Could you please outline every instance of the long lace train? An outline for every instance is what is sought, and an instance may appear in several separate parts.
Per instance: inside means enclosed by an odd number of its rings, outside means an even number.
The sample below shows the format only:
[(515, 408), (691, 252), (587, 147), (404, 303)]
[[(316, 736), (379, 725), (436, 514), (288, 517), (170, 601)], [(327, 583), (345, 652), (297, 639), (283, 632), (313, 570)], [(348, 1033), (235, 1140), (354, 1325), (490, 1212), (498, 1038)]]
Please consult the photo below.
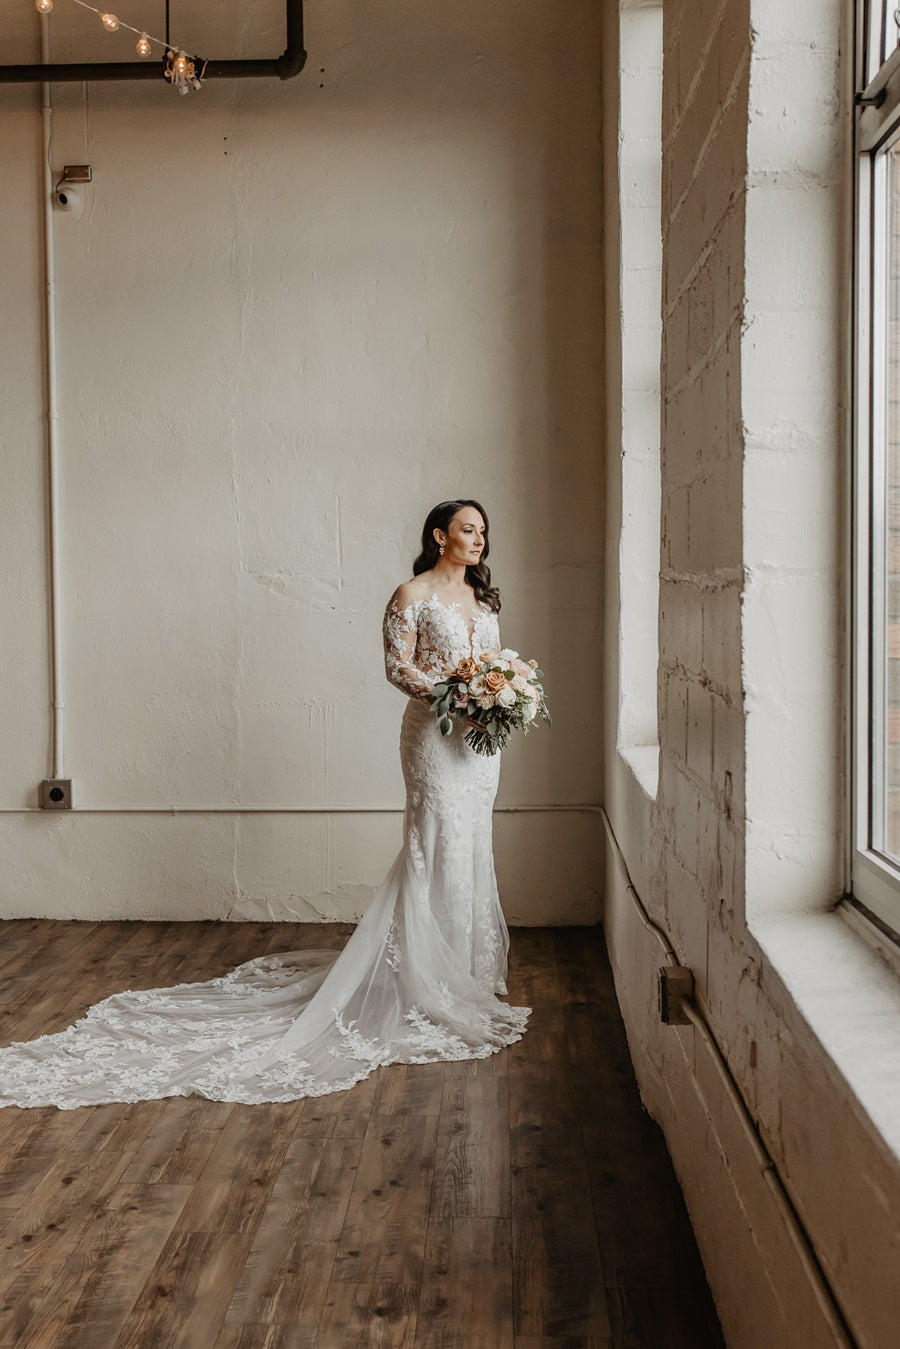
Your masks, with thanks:
[[(485, 1057), (522, 1036), (530, 1009), (502, 1003), (508, 940), (492, 866), (491, 817), (500, 759), (475, 756), (458, 733), (441, 738), (425, 702), (411, 695), (402, 721), (401, 754), (407, 797), (402, 850), (343, 951), (295, 952), (257, 958), (212, 981), (116, 994), (93, 1006), (82, 1020), (64, 1031), (0, 1049), (0, 1105), (63, 1107), (197, 1094), (216, 1100), (252, 1103), (286, 1101), (347, 1089), (381, 1065)], [(418, 694), (466, 654), (500, 644), (494, 615), (484, 610), (470, 633), (461, 612), (432, 598), (402, 610), (389, 606), (384, 623), (388, 676), (407, 693)]]

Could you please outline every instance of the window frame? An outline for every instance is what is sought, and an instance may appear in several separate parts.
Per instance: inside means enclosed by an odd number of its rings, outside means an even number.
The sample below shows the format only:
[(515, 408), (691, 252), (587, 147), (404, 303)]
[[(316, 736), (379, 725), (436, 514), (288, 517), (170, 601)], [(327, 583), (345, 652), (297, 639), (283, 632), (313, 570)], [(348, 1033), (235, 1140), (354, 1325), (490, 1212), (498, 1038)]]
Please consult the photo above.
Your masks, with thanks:
[(900, 865), (878, 850), (873, 841), (884, 831), (884, 792), (876, 793), (875, 782), (884, 775), (885, 739), (874, 735), (879, 704), (886, 716), (885, 661), (876, 659), (876, 643), (886, 657), (887, 635), (881, 622), (886, 574), (877, 559), (885, 557), (887, 500), (876, 510), (874, 483), (883, 481), (887, 446), (886, 403), (888, 296), (888, 151), (900, 141), (900, 30), (893, 26), (899, 44), (887, 52), (888, 21), (893, 24), (894, 0), (861, 0), (857, 14), (856, 102), (859, 109), (854, 143), (854, 378), (853, 565), (853, 657), (852, 664), (850, 897), (881, 930), (900, 942)]

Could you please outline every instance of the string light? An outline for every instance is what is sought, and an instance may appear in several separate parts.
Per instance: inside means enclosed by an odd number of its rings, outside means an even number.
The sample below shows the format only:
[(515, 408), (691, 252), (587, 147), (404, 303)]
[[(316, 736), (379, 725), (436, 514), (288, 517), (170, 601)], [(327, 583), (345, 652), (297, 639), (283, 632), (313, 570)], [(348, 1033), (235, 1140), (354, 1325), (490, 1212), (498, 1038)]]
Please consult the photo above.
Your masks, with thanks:
[[(138, 37), (135, 50), (140, 57), (151, 56), (153, 44), (165, 51), (166, 59), (163, 75), (180, 93), (187, 94), (191, 89), (199, 90), (206, 67), (206, 62), (180, 48), (172, 48), (168, 42), (136, 28), (119, 19), (117, 15), (101, 10), (86, 0), (73, 0), (79, 7), (89, 10), (98, 16), (105, 29), (110, 33), (125, 29)], [(36, 9), (45, 16), (53, 10), (55, 0), (35, 0)]]
[(191, 86), (197, 91), (201, 87), (193, 59), (185, 51), (172, 49), (167, 52), (167, 61), (163, 76), (172, 83), (179, 93), (185, 95), (189, 93)]

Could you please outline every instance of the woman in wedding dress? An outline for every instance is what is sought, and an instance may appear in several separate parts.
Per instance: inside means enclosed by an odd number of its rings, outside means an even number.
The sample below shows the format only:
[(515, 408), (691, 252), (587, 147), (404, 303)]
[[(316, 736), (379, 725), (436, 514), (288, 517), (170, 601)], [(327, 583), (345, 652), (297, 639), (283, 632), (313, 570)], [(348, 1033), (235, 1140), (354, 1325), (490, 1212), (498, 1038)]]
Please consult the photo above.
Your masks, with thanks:
[(442, 737), (430, 707), (431, 687), (466, 658), (499, 648), (499, 591), (490, 585), (488, 522), (483, 508), (475, 501), (451, 501), (433, 508), (426, 521), (412, 580), (396, 589), (384, 614), (386, 676), (408, 697), (399, 740), (406, 795), (403, 847), (343, 951), (305, 951), (257, 958), (211, 981), (116, 994), (93, 1006), (81, 1021), (64, 1031), (0, 1049), (0, 1105), (71, 1107), (195, 1094), (222, 1101), (253, 1103), (287, 1101), (348, 1089), (380, 1065), (483, 1058), (521, 1037), (530, 1009), (504, 1004), (508, 935), (497, 892), (492, 855), (492, 810), (499, 774), (499, 756), (479, 756), (465, 744), (463, 726)]

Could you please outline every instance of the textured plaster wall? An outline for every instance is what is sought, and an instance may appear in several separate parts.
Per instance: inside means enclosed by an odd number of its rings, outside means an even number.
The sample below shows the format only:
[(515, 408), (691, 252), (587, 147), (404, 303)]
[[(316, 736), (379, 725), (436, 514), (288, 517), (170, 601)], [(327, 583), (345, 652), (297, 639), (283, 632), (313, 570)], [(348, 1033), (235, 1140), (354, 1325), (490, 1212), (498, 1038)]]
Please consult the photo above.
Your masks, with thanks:
[[(703, 1008), (859, 1345), (880, 1349), (894, 1343), (900, 1316), (896, 1278), (900, 1184), (893, 1068), (881, 1050), (900, 1010), (897, 978), (830, 911), (841, 893), (842, 769), (841, 483), (848, 181), (847, 7), (834, 0), (787, 7), (767, 0), (665, 0), (662, 147), (663, 332), (662, 343), (662, 478), (658, 698), (660, 765), (658, 793), (650, 797), (614, 745), (618, 702), (613, 660), (608, 659), (605, 801), (635, 888), (695, 975), (698, 1004)], [(729, 1345), (739, 1349), (797, 1349), (835, 1343), (700, 1036), (692, 1029), (659, 1026), (653, 985), (661, 954), (628, 900), (624, 873), (611, 849), (606, 868), (605, 927), (644, 1099), (664, 1129), (686, 1196)], [(619, 456), (609, 454), (607, 560), (613, 562), (622, 524)], [(609, 445), (614, 446), (616, 316), (607, 311)], [(607, 85), (604, 151), (608, 174), (615, 171), (615, 92)], [(613, 575), (607, 580), (607, 638), (625, 621)], [(614, 296), (621, 262), (611, 248), (605, 259), (607, 294)], [(607, 60), (616, 50), (615, 12), (607, 14)]]
[[(599, 799), (599, 710), (583, 675), (600, 661), (600, 324), (599, 7), (591, 0), (565, 4), (328, 0), (307, 7), (308, 69), (295, 81), (214, 81), (185, 99), (156, 84), (55, 85), (52, 165), (91, 163), (81, 213), (54, 215), (58, 284), (65, 771), (84, 815), (37, 812), (37, 785), (50, 771), (42, 330), (40, 129), (37, 87), (0, 86), (4, 170), (0, 428), (3, 473), (0, 805), (4, 860), (0, 914), (75, 917), (348, 918), (360, 913), (400, 842), (400, 814), (303, 815), (304, 807), (400, 807), (403, 795), (396, 748), (403, 699), (382, 677), (379, 622), (386, 597), (409, 573), (423, 516), (434, 501), (457, 494), (482, 498), (491, 514), (493, 570), (504, 591), (503, 637), (546, 666), (556, 719), (506, 755), (500, 804), (565, 806)], [(497, 873), (512, 922), (596, 921), (599, 866), (596, 817), (562, 811), (497, 816)], [(179, 42), (213, 56), (278, 54), (283, 46), (281, 0), (256, 0), (232, 14), (210, 1), (172, 9)], [(50, 18), (54, 59), (130, 59), (129, 39), (104, 37), (92, 15), (60, 2)], [(31, 5), (7, 17), (8, 61), (37, 59), (39, 21)], [(144, 3), (140, 23), (161, 29), (163, 4)], [(294, 808), (297, 814), (220, 814), (221, 809)], [(149, 813), (201, 807), (205, 815)]]

